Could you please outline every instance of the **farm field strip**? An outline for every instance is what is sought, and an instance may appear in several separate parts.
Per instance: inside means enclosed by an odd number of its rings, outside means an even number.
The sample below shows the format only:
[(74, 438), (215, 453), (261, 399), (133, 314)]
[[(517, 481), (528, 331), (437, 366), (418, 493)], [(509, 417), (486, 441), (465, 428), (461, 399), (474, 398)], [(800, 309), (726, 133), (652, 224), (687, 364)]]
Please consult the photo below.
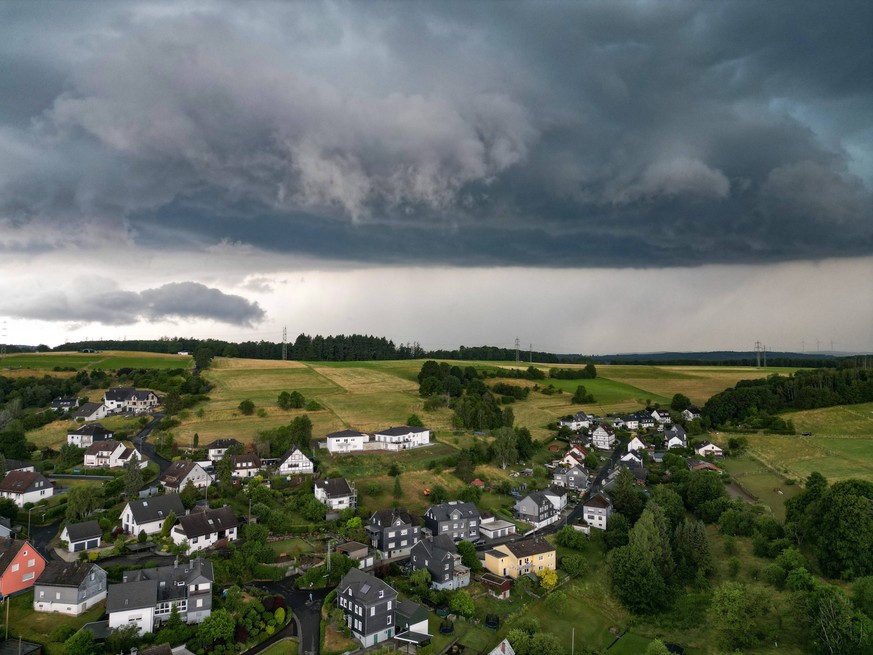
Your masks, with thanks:
[(192, 365), (192, 357), (171, 354), (113, 351), (105, 351), (98, 353), (22, 353), (7, 354), (0, 364), (0, 374), (4, 374), (3, 369), (25, 368), (26, 369), (49, 370), (55, 367), (74, 367), (78, 369), (98, 369), (115, 370), (121, 368), (186, 368)]

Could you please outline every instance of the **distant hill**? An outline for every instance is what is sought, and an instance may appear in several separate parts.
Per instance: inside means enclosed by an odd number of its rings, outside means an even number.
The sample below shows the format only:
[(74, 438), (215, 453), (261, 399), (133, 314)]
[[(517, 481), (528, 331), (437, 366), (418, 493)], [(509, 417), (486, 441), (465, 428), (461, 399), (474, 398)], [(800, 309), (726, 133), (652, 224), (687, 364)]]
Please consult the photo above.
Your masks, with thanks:
[[(744, 365), (753, 366), (757, 364), (757, 354), (753, 351), (710, 351), (706, 352), (677, 352), (631, 353), (590, 356), (590, 360), (596, 363), (607, 364), (649, 364), (672, 365)], [(768, 366), (837, 366), (842, 353), (803, 353), (767, 351), (766, 360)]]

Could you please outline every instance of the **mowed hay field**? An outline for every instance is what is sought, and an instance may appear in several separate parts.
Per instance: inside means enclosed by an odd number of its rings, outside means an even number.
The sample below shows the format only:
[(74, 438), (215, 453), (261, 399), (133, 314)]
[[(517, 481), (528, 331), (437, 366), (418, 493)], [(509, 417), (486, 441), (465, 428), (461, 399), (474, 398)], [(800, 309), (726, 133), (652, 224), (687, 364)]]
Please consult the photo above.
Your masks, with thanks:
[[(283, 411), (276, 406), (276, 399), (280, 391), (297, 391), (322, 405), (322, 411), (306, 412), (313, 421), (313, 435), (317, 440), (332, 431), (348, 428), (370, 431), (404, 424), (411, 413), (418, 413), (439, 438), (446, 440), (452, 430), (451, 411), (446, 409), (425, 413), (418, 389), (417, 375), (424, 360), (349, 362), (307, 362), (216, 358), (213, 367), (204, 374), (215, 386), (206, 405), (183, 415), (183, 424), (175, 432), (180, 444), (189, 445), (197, 432), (201, 443), (224, 437), (233, 437), (248, 443), (261, 431), (287, 424), (304, 410)], [(562, 394), (546, 395), (533, 390), (526, 401), (511, 403), (517, 425), (528, 427), (536, 439), (544, 439), (552, 435), (545, 426), (562, 416), (582, 409), (590, 413), (607, 414), (630, 412), (643, 408), (647, 401), (668, 404), (674, 393), (682, 392), (701, 404), (712, 394), (734, 385), (740, 379), (770, 374), (778, 369), (630, 366), (598, 366), (599, 376), (592, 380), (547, 380), (534, 381), (511, 378), (488, 378), (487, 384), (501, 381), (520, 386), (553, 385), (562, 390)], [(525, 367), (521, 362), (465, 362), (449, 361), (450, 365), (488, 370)], [(585, 405), (571, 404), (572, 394), (581, 383), (596, 398), (596, 403)], [(239, 402), (250, 398), (266, 416), (244, 416), (238, 411)], [(536, 365), (547, 373), (551, 365)]]
[(598, 366), (598, 376), (630, 385), (667, 398), (668, 403), (674, 394), (681, 393), (690, 398), (693, 403), (701, 405), (713, 395), (736, 385), (740, 380), (766, 377), (775, 373), (786, 375), (798, 370), (794, 368), (770, 367), (707, 367), (685, 366), (615, 366)]

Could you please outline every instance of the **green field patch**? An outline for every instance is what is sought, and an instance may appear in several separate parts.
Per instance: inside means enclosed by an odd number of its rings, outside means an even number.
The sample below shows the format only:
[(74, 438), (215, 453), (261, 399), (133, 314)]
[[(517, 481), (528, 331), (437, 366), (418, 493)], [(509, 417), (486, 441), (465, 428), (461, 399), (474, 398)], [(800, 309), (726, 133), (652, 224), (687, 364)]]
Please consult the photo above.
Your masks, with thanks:
[(812, 432), (815, 437), (849, 437), (853, 436), (869, 438), (873, 439), (873, 403), (862, 403), (864, 404), (846, 405), (787, 413), (784, 418), (790, 418), (794, 423), (797, 433)]
[(775, 472), (749, 454), (744, 454), (738, 457), (727, 457), (720, 464), (745, 491), (756, 498), (758, 502), (770, 508), (771, 512), (778, 520), (783, 521), (785, 516), (784, 502), (801, 491), (801, 486), (797, 484), (786, 484), (787, 477), (783, 474)]
[(271, 645), (262, 651), (262, 655), (298, 655), (298, 642), (297, 638), (285, 638)]
[(19, 353), (6, 355), (0, 366), (7, 368), (51, 369), (55, 367), (73, 367), (77, 369), (93, 369), (116, 370), (122, 368), (155, 368), (162, 369), (191, 367), (192, 357), (169, 354), (114, 351), (106, 351), (98, 353)]
[(814, 471), (820, 472), (832, 482), (850, 478), (873, 480), (873, 439), (865, 439), (857, 437), (846, 438), (811, 436), (756, 435), (748, 435), (750, 452), (767, 466), (786, 476), (801, 481)]
[(267, 544), (276, 552), (277, 556), (285, 555), (292, 558), (296, 558), (303, 554), (315, 552), (315, 548), (303, 539), (299, 538), (291, 538), (277, 541), (271, 541)]
[(639, 387), (605, 377), (599, 376), (595, 379), (583, 380), (570, 380), (550, 379), (538, 382), (542, 387), (550, 384), (572, 395), (578, 386), (584, 386), (587, 392), (594, 396), (597, 404), (607, 405), (622, 402), (632, 401), (644, 406), (646, 399), (656, 402), (669, 404), (670, 398)]

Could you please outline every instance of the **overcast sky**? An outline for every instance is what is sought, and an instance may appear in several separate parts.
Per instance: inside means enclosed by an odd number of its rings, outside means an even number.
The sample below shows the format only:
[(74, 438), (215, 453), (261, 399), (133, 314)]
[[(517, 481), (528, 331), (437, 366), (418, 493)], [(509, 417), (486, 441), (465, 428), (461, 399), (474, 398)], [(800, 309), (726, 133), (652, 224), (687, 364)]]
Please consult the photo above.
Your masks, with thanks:
[(41, 2), (0, 2), (0, 313), (9, 343), (58, 343), (86, 338), (185, 336), (281, 340), (281, 333), (371, 333), (431, 347), (521, 342), (545, 351), (590, 353), (751, 348), (756, 340), (782, 350), (873, 350), (873, 3), (867, 2), (383, 2), (349, 3)]

